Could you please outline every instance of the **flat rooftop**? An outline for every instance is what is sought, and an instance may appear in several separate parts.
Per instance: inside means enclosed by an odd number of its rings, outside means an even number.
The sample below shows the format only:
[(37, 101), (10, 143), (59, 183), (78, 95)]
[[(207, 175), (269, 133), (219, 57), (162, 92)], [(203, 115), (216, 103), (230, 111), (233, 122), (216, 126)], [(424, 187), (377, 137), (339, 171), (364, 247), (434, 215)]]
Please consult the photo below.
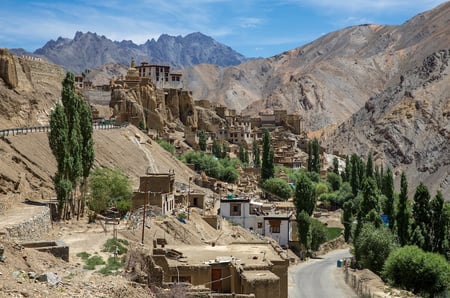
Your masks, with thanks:
[(256, 242), (254, 243), (233, 243), (228, 245), (218, 246), (205, 245), (193, 246), (175, 246), (167, 245), (166, 248), (170, 249), (170, 248), (182, 253), (183, 257), (178, 260), (167, 258), (169, 265), (180, 265), (180, 263), (187, 265), (207, 265), (217, 263), (224, 263), (233, 261), (245, 265), (267, 265), (267, 261), (283, 261), (283, 259), (269, 243)]
[(259, 280), (261, 281), (265, 281), (269, 280), (276, 281), (280, 279), (277, 275), (272, 272), (268, 270), (247, 270), (242, 273), (243, 277), (250, 282)]

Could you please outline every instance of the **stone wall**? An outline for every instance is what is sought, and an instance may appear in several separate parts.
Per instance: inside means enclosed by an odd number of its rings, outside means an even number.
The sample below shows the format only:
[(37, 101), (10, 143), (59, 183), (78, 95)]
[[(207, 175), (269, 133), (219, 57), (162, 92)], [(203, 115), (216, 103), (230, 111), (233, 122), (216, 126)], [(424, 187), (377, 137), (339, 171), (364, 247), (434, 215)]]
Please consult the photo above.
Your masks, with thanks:
[(50, 210), (48, 207), (42, 207), (40, 212), (31, 218), (22, 222), (13, 225), (5, 226), (6, 236), (15, 240), (23, 241), (26, 240), (35, 240), (40, 239), (46, 235), (50, 231), (51, 227)]

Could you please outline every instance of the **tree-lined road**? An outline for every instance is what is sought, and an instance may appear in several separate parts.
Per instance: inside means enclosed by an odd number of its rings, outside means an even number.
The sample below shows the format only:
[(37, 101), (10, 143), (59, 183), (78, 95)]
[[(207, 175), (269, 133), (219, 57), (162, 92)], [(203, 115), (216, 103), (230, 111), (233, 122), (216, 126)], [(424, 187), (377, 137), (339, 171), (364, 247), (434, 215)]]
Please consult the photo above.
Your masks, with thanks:
[(337, 268), (337, 260), (349, 257), (351, 256), (347, 248), (339, 250), (333, 251), (321, 257), (321, 259), (313, 259), (295, 266), (289, 269), (289, 298), (306, 298), (317, 297), (324, 298), (328, 297), (339, 298), (356, 298), (358, 297), (351, 287), (346, 284), (344, 279), (343, 272)]

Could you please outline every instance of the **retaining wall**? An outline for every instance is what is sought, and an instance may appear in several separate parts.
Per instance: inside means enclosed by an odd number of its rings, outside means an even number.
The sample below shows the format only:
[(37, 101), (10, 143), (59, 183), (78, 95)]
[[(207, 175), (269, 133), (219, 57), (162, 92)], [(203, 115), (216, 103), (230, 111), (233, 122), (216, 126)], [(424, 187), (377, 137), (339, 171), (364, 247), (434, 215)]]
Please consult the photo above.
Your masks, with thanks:
[(23, 221), (19, 223), (13, 225), (9, 225), (4, 228), (7, 237), (20, 241), (24, 241), (35, 240), (43, 238), (49, 232), (51, 228), (50, 209), (47, 207), (41, 207), (41, 211), (29, 219)]

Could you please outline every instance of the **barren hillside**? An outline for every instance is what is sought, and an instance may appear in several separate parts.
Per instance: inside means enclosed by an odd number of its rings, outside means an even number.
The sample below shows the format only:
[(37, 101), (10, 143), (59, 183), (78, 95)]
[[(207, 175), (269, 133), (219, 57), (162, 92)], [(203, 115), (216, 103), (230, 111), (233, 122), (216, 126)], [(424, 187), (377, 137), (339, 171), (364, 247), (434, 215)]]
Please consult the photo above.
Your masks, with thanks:
[(450, 42), (450, 1), (434, 9), (418, 15), (399, 26), (365, 25), (351, 27), (328, 34), (306, 45), (267, 59), (254, 60), (237, 66), (223, 68), (201, 65), (184, 70), (186, 87), (192, 90), (195, 99), (208, 99), (249, 114), (254, 114), (265, 108), (284, 108), (293, 112), (299, 113), (305, 117), (305, 128), (315, 130), (334, 123), (339, 124), (361, 108), (368, 99), (396, 82), (401, 74), (421, 63), (424, 58), (434, 52), (447, 47)]
[[(9, 198), (16, 196), (20, 199), (31, 198), (50, 198), (55, 196), (53, 189), (52, 176), (56, 170), (56, 163), (48, 145), (48, 138), (46, 133), (31, 133), (26, 135), (12, 136), (0, 139), (0, 149), (2, 153), (0, 157), (0, 192), (3, 202), (7, 202)], [(94, 131), (95, 153), (95, 166), (119, 167), (132, 179), (134, 188), (138, 188), (139, 176), (144, 175), (148, 168), (153, 172), (167, 172), (174, 169), (176, 181), (187, 185), (190, 177), (195, 174), (192, 170), (173, 157), (156, 143), (151, 141), (141, 132), (132, 125), (126, 128), (109, 130), (98, 130)]]

